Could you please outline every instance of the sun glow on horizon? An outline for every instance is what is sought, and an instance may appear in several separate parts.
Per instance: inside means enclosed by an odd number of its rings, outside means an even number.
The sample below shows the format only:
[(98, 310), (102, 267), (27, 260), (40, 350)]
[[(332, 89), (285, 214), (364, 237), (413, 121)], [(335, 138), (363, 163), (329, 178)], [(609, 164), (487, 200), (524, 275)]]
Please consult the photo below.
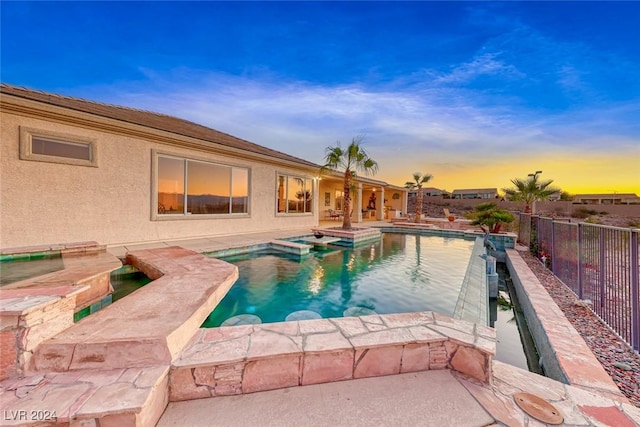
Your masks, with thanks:
[[(539, 170), (543, 170), (540, 180), (553, 180), (552, 186), (572, 194), (591, 194), (634, 193), (640, 196), (640, 169), (638, 165), (638, 156), (633, 153), (601, 155), (584, 155), (579, 158), (573, 158), (568, 154), (561, 159), (535, 159), (504, 161), (493, 163), (466, 165), (462, 167), (437, 166), (430, 168), (427, 161), (420, 172), (433, 174), (434, 178), (426, 185), (451, 192), (456, 189), (497, 188), (500, 193), (503, 188), (513, 187), (512, 179), (526, 179), (528, 174)], [(408, 173), (406, 166), (396, 167), (381, 170), (381, 179), (395, 185), (402, 185), (411, 178), (412, 172)]]

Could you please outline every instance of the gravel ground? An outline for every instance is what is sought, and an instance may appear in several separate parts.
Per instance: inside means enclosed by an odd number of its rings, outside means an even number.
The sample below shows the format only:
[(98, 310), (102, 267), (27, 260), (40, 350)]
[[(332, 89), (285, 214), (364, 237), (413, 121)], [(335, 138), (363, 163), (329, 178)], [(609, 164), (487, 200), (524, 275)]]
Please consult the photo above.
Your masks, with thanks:
[(574, 293), (557, 279), (541, 262), (528, 252), (520, 252), (522, 257), (564, 313), (567, 318), (581, 335), (594, 354), (625, 396), (627, 396), (635, 406), (640, 407), (640, 355), (634, 351), (591, 311), (583, 302), (579, 301)]

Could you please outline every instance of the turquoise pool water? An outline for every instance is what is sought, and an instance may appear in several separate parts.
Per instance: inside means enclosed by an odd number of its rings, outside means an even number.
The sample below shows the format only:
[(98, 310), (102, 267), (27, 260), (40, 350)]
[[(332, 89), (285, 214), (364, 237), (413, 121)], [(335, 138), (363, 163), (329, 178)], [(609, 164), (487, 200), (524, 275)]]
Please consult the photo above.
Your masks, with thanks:
[(113, 286), (114, 292), (103, 299), (79, 311), (74, 314), (74, 323), (100, 310), (135, 291), (145, 285), (151, 282), (150, 278), (140, 272), (124, 273), (120, 273), (122, 269), (111, 273), (110, 278), (111, 285)]
[(355, 248), (329, 247), (313, 252), (310, 256), (300, 257), (274, 252), (261, 252), (221, 258), (239, 267), (239, 279), (204, 323), (202, 327), (217, 327), (227, 320), (239, 315), (257, 316), (262, 323), (285, 321), (292, 313), (303, 310), (315, 312), (323, 318), (342, 317), (346, 310), (367, 312), (367, 310), (382, 314), (432, 310), (452, 316), (475, 240), (437, 236), (423, 236), (389, 233), (383, 233), (382, 240)]

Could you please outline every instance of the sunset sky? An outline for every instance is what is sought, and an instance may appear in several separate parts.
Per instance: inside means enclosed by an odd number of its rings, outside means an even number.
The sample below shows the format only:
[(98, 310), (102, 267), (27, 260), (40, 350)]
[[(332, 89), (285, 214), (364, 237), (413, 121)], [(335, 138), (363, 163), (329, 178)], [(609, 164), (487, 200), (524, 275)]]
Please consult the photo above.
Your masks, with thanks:
[(321, 164), (326, 147), (362, 134), (368, 153), (380, 163), (377, 178), (401, 186), (416, 171), (435, 175), (430, 185), (446, 190), (510, 186), (510, 180), (540, 170), (561, 189), (574, 193), (640, 192), (640, 2), (188, 2), (3, 2), (1, 18), (1, 78), (4, 83), (163, 113), (194, 121), (232, 135)]

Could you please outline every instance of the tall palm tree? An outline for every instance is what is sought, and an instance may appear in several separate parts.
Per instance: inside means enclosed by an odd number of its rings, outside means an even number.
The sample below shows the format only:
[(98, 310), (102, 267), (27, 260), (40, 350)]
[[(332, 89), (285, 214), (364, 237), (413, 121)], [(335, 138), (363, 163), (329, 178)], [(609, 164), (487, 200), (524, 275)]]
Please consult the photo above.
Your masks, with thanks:
[(422, 189), (423, 185), (431, 180), (433, 176), (429, 174), (424, 174), (424, 175), (420, 172), (413, 172), (413, 181), (407, 181), (404, 186), (410, 190), (417, 190), (417, 196), (416, 201), (414, 218), (414, 222), (419, 222), (422, 214), (423, 208), (423, 196)]
[(554, 180), (538, 180), (539, 173), (529, 175), (527, 179), (519, 179), (517, 178), (510, 181), (515, 185), (511, 188), (502, 188), (508, 200), (513, 201), (521, 201), (525, 202), (525, 213), (532, 213), (532, 206), (535, 201), (543, 201), (553, 194), (561, 190), (551, 186)]
[(358, 171), (362, 172), (366, 175), (375, 174), (378, 170), (378, 166), (377, 162), (370, 158), (362, 146), (362, 137), (355, 137), (347, 147), (343, 149), (339, 141), (335, 147), (327, 147), (326, 152), (325, 163), (321, 169), (321, 173), (326, 172), (328, 170), (333, 171), (344, 170), (344, 192), (343, 211), (344, 211), (342, 228), (345, 230), (351, 230), (351, 190)]

